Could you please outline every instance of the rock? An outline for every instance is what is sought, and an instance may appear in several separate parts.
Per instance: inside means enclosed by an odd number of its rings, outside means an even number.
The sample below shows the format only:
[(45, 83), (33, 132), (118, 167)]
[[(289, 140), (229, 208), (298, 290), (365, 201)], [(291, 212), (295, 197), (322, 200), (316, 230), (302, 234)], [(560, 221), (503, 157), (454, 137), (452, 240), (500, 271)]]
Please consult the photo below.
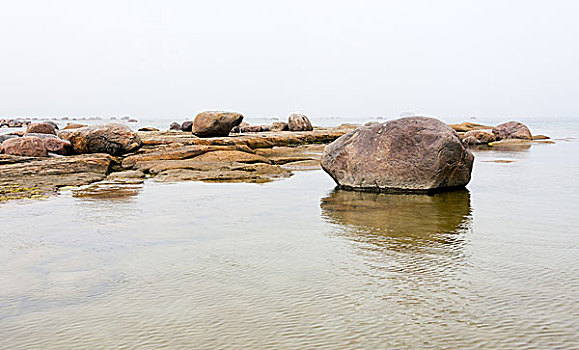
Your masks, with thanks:
[(56, 135), (56, 128), (52, 125), (47, 122), (43, 122), (45, 123), (33, 123), (29, 124), (26, 130), (27, 134), (31, 133), (46, 134), (51, 134)]
[(21, 137), (27, 134), (26, 133), (25, 131), (15, 131), (10, 134), (20, 137)]
[(142, 127), (138, 129), (138, 131), (151, 132), (155, 131), (159, 131), (159, 129), (152, 127)]
[(84, 124), (72, 123), (68, 123), (63, 129), (64, 130), (75, 129), (85, 127), (89, 125)]
[[(54, 127), (56, 129), (54, 130), (59, 130), (59, 128), (57, 124), (55, 122), (51, 121), (47, 121), (43, 122), (46, 123)], [(54, 120), (56, 120), (56, 118), (51, 118)]]
[(181, 125), (181, 130), (183, 131), (190, 132), (192, 131), (193, 121), (184, 121)]
[(466, 145), (478, 145), (483, 144), (474, 136), (469, 136), (467, 137), (463, 137), (462, 142)]
[(463, 145), (457, 134), (447, 125), (437, 119), (424, 117), (408, 117), (374, 125), (361, 127), (339, 138), (325, 148), (321, 162), (322, 167), (337, 183), (340, 188), (391, 192), (428, 192), (454, 188), (464, 187), (470, 180), (474, 156)]
[(169, 130), (180, 131), (181, 131), (181, 126), (180, 124), (176, 122), (172, 122), (170, 125)]
[(288, 123), (288, 130), (293, 131), (312, 131), (313, 129), (312, 125), (310, 121), (305, 115), (301, 114), (292, 114), (289, 116)]
[(519, 122), (514, 121), (510, 121), (499, 125), (491, 130), (498, 140), (503, 139), (515, 139), (532, 140), (532, 135), (528, 127), (523, 124)]
[(213, 137), (228, 136), (232, 128), (242, 123), (243, 117), (240, 113), (227, 112), (208, 111), (199, 113), (195, 118), (193, 122), (192, 133), (199, 137)]
[(43, 193), (51, 192), (62, 186), (78, 186), (87, 184), (104, 179), (114, 159), (110, 155), (102, 154), (93, 154), (89, 155), (79, 155), (67, 157), (56, 157), (36, 158), (0, 155), (0, 165), (3, 157), (11, 157), (10, 162), (0, 166), (0, 188), (3, 186), (16, 186), (30, 188), (36, 188)]
[(492, 129), (492, 126), (469, 122), (464, 122), (460, 124), (449, 124), (450, 127), (454, 130), (458, 132), (466, 132), (474, 130)]
[(142, 143), (138, 135), (125, 125), (114, 123), (91, 126), (76, 129), (64, 130), (59, 133), (59, 137), (63, 139), (71, 142), (74, 152), (78, 154), (91, 153), (107, 153), (113, 155), (120, 155), (135, 151), (141, 147)]
[(289, 130), (288, 127), (288, 123), (282, 122), (274, 122), (270, 128), (271, 131), (285, 131)]
[[(471, 130), (464, 134), (463, 142), (466, 144), (487, 144), (496, 140), (496, 136), (491, 132), (487, 130)], [(476, 142), (473, 141), (476, 140)]]
[(270, 131), (270, 130), (269, 126), (259, 125), (249, 125), (247, 126), (240, 126), (239, 128), (239, 132), (245, 133), (248, 132), (263, 132)]
[(132, 118), (127, 120), (126, 121), (126, 122), (131, 123), (136, 123), (139, 121), (136, 119)]
[(550, 139), (550, 137), (545, 135), (533, 135), (532, 138), (532, 140), (546, 140)]
[(233, 133), (239, 133), (241, 132), (241, 128), (249, 127), (250, 125), (249, 123), (245, 122), (241, 122), (240, 124), (233, 127), (230, 132)]
[(24, 137), (20, 138), (14, 138), (6, 140), (2, 144), (2, 153), (12, 155), (35, 157), (47, 157), (48, 155), (47, 150), (42, 139), (37, 137)]
[(61, 155), (71, 155), (73, 151), (73, 147), (69, 141), (64, 140), (54, 137), (56, 138), (47, 138), (43, 139), (44, 146), (48, 152), (55, 153)]

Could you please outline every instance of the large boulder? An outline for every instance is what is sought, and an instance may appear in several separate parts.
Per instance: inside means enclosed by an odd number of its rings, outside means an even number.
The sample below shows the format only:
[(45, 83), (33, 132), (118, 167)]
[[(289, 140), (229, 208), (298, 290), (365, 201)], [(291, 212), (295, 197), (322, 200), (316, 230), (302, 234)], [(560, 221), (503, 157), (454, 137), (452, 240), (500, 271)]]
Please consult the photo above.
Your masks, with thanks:
[(13, 155), (35, 157), (47, 157), (48, 153), (44, 143), (43, 139), (36, 137), (17, 137), (19, 138), (14, 138), (4, 141), (1, 146), (1, 153)]
[(69, 141), (72, 145), (74, 152), (79, 154), (90, 153), (107, 153), (113, 155), (120, 155), (135, 151), (141, 147), (142, 143), (138, 135), (128, 127), (122, 124), (112, 123), (107, 124), (91, 126), (68, 130), (64, 130), (59, 133), (59, 138)]
[(522, 123), (514, 121), (510, 121), (499, 125), (492, 129), (493, 134), (495, 135), (497, 139), (517, 139), (532, 140), (532, 135), (528, 127)]
[(43, 123), (33, 123), (29, 124), (26, 130), (26, 133), (50, 134), (54, 135), (58, 134), (56, 132), (56, 128), (52, 124), (45, 122)]
[(302, 114), (291, 114), (288, 119), (288, 130), (293, 131), (312, 131), (313, 127), (308, 117)]
[(448, 125), (434, 118), (420, 117), (407, 117), (382, 123), (363, 126), (342, 136), (325, 148), (321, 162), (322, 167), (337, 183), (340, 188), (392, 192), (428, 192), (463, 187), (470, 181), (474, 155), (464, 147), (459, 137)]
[(228, 136), (232, 128), (240, 124), (244, 117), (238, 113), (209, 111), (199, 113), (195, 118), (193, 122), (192, 132), (197, 136), (202, 137), (213, 137)]

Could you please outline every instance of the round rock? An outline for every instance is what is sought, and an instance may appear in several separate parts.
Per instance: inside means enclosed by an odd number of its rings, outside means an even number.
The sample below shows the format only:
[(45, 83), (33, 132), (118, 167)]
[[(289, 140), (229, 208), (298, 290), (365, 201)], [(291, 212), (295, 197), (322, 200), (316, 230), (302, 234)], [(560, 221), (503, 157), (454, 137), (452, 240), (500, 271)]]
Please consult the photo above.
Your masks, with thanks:
[(448, 125), (434, 118), (420, 117), (408, 117), (377, 124), (363, 126), (340, 137), (324, 149), (321, 162), (322, 167), (336, 182), (341, 188), (348, 189), (393, 192), (431, 192), (464, 187), (470, 181), (474, 155), (466, 149), (457, 134)]
[(522, 123), (515, 121), (511, 121), (498, 125), (492, 129), (493, 134), (495, 135), (497, 139), (517, 139), (532, 140), (532, 135), (528, 127)]

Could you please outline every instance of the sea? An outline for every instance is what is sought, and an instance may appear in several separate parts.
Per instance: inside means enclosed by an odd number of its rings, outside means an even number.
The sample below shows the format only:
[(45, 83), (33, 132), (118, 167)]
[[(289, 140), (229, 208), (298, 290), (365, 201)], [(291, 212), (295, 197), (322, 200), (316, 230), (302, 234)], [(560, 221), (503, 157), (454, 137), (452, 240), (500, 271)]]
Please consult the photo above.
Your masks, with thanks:
[[(521, 119), (536, 134), (550, 135), (552, 143), (539, 143), (522, 148), (474, 150), (475, 161), (471, 180), (465, 190), (431, 195), (394, 195), (341, 191), (323, 170), (297, 172), (290, 178), (262, 184), (182, 182), (160, 183), (150, 179), (118, 196), (78, 196), (74, 189), (63, 189), (58, 195), (42, 200), (13, 201), (0, 204), (0, 349), (425, 349), (579, 349), (579, 119)], [(328, 126), (385, 119), (312, 118), (314, 124)], [(137, 126), (155, 126), (167, 130), (171, 120), (141, 120)], [(250, 118), (254, 124), (271, 124), (272, 118)], [(466, 120), (491, 125), (506, 120)]]

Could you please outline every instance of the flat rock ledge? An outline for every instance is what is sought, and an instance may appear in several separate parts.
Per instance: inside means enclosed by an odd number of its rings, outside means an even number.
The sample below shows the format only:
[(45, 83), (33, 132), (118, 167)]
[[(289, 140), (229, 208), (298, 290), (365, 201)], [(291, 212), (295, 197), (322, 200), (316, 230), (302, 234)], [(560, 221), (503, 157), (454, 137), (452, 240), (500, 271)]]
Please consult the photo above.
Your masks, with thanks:
[[(70, 186), (85, 186), (100, 181), (118, 188), (127, 182), (125, 174), (142, 174), (157, 181), (168, 182), (190, 180), (210, 182), (247, 182), (260, 183), (291, 176), (294, 171), (320, 169), (320, 157), (325, 145), (355, 128), (352, 124), (338, 127), (328, 128), (315, 128), (311, 131), (296, 132), (280, 131), (242, 134), (236, 134), (224, 137), (200, 138), (188, 133), (176, 133), (172, 131), (149, 131), (137, 132), (143, 143), (142, 148), (135, 152), (119, 156), (98, 153), (69, 156), (29, 157), (0, 154), (0, 202), (12, 199), (41, 198), (56, 193), (59, 188)], [(83, 190), (83, 194), (90, 194), (92, 190)], [(130, 181), (130, 185), (134, 187), (134, 181)]]

